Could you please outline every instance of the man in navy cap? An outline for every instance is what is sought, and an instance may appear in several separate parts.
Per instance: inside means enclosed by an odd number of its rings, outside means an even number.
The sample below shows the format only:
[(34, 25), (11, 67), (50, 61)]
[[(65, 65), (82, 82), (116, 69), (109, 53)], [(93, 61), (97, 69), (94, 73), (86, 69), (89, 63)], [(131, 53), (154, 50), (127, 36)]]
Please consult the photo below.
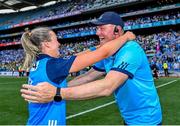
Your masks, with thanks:
[[(69, 83), (69, 85), (80, 84), (89, 82), (94, 80), (106, 73), (107, 75), (105, 76), (106, 82), (110, 81), (108, 87), (104, 83), (104, 88), (102, 92), (108, 88), (109, 91), (103, 95), (109, 95), (114, 92), (114, 95), (119, 109), (124, 120), (124, 124), (132, 125), (157, 125), (162, 123), (162, 117), (161, 108), (158, 95), (155, 87), (152, 75), (147, 58), (143, 50), (140, 46), (136, 41), (127, 43), (114, 55), (95, 64), (91, 70), (87, 73), (78, 77)], [(113, 12), (104, 12), (98, 19), (91, 23), (97, 26), (97, 30), (96, 35), (98, 35), (100, 40), (100, 44), (102, 45), (107, 42), (116, 38), (124, 34), (124, 29), (123, 31), (124, 23), (121, 18), (117, 13)], [(80, 95), (84, 95), (83, 93)]]
[[(85, 74), (78, 77), (71, 81), (68, 85), (74, 87), (65, 88), (61, 88), (61, 92), (60, 92), (62, 99), (73, 100), (82, 99), (86, 99), (104, 96), (108, 96), (114, 93), (115, 99), (122, 116), (124, 120), (124, 124), (131, 125), (157, 125), (161, 124), (162, 120), (161, 106), (160, 105), (159, 99), (154, 83), (150, 67), (149, 66), (147, 58), (143, 50), (139, 44), (135, 41), (131, 41), (126, 43), (123, 47), (118, 50), (114, 55), (95, 64), (92, 69)], [(99, 16), (101, 17), (92, 23), (97, 26), (97, 34), (100, 40), (100, 46), (107, 42), (125, 34), (123, 28), (124, 24), (121, 18), (117, 13), (113, 12), (106, 12)], [(34, 93), (32, 101), (37, 102), (46, 102), (52, 100), (55, 93), (56, 89), (49, 84), (45, 83), (37, 88), (31, 88), (39, 93), (38, 94)], [(94, 81), (105, 74), (104, 79)], [(93, 50), (96, 48), (92, 48)]]

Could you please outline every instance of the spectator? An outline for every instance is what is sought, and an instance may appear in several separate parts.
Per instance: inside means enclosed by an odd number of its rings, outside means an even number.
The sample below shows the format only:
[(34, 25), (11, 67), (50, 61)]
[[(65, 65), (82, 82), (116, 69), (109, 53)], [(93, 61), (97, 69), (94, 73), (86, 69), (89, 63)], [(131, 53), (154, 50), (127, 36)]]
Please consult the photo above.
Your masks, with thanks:
[(166, 77), (169, 77), (168, 67), (168, 63), (166, 62), (164, 62), (163, 65), (164, 73)]

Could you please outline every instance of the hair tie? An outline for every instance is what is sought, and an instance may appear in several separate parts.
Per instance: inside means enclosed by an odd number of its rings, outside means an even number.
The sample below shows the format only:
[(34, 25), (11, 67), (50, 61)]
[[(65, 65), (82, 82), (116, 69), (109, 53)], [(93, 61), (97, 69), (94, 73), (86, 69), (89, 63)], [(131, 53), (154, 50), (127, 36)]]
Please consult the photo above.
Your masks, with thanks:
[(29, 37), (31, 37), (32, 33), (29, 31), (28, 33)]

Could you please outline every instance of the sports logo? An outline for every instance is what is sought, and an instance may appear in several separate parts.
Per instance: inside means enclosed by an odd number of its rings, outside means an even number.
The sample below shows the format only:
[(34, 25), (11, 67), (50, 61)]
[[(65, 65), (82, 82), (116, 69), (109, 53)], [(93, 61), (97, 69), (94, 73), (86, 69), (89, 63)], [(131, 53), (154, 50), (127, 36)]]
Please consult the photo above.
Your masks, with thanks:
[(126, 69), (129, 64), (129, 63), (123, 61), (118, 67), (118, 68), (122, 69)]

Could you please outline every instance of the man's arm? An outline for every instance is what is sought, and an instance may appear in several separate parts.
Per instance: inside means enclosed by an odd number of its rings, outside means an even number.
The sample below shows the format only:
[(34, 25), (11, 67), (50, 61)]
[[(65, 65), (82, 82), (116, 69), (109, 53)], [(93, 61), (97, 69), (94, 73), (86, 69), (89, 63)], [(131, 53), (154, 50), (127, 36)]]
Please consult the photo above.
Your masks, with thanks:
[(128, 79), (128, 76), (125, 74), (120, 72), (114, 71), (110, 71), (106, 76), (104, 79), (99, 80), (88, 83), (83, 85), (67, 88), (62, 88), (61, 91), (62, 98), (66, 100), (80, 100), (89, 99), (97, 97), (107, 96), (111, 95), (114, 91), (116, 89)]
[(96, 70), (95, 71), (92, 67), (89, 71), (84, 74), (83, 74), (79, 76), (78, 76), (72, 80), (68, 82), (68, 87), (76, 86), (86, 83), (96, 80), (106, 74), (104, 73), (106, 72), (100, 72)]
[[(63, 99), (70, 100), (80, 100), (87, 99), (104, 96), (109, 96), (113, 91), (127, 80), (128, 76), (125, 74), (120, 72), (114, 71), (110, 71), (106, 76), (104, 79), (99, 80), (85, 84), (78, 86), (66, 88), (61, 88), (61, 94)], [(37, 103), (45, 103), (53, 100), (53, 98), (55, 95), (56, 91), (56, 87), (53, 86), (47, 83), (42, 83), (44, 84), (38, 84), (37, 86), (27, 85), (23, 85), (23, 88), (25, 88), (25, 89), (21, 89), (22, 94), (22, 98), (23, 96), (25, 100)], [(28, 90), (29, 89), (31, 90)]]

